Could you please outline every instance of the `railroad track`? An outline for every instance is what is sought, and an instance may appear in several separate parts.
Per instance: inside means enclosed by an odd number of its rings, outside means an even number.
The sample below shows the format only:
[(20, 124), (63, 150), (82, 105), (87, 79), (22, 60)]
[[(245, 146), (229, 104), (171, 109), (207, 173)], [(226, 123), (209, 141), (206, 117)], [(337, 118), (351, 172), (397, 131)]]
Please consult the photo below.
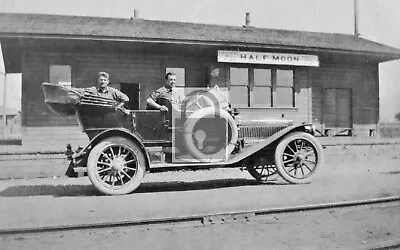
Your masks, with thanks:
[[(255, 219), (262, 216), (269, 215), (301, 212), (340, 208), (353, 207), (387, 203), (400, 202), (400, 196), (390, 196), (388, 197), (340, 202), (330, 203), (324, 203), (308, 205), (288, 207), (282, 207), (243, 211), (222, 213), (194, 215), (178, 217), (160, 218), (137, 220), (130, 220), (114, 222), (96, 223), (87, 224), (63, 225), (44, 227), (9, 229), (0, 230), (0, 236), (27, 234), (47, 233), (60, 232), (79, 230), (87, 230), (126, 227), (156, 225), (181, 224), (186, 223), (197, 223), (200, 225), (205, 225), (223, 223), (231, 221), (235, 221)], [(400, 240), (395, 242), (391, 245), (400, 247)], [(385, 248), (375, 248), (378, 249), (387, 249)]]

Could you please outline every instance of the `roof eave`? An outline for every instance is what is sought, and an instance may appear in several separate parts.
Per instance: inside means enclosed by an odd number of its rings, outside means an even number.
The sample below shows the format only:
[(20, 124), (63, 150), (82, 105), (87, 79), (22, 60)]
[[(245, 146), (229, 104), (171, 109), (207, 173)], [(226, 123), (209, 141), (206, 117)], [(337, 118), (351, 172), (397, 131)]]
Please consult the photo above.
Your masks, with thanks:
[(222, 46), (244, 48), (280, 49), (281, 50), (301, 50), (313, 53), (339, 53), (351, 55), (369, 56), (382, 58), (378, 62), (382, 62), (400, 59), (400, 53), (394, 53), (374, 52), (368, 51), (346, 50), (328, 48), (314, 47), (309, 47), (290, 45), (264, 44), (255, 43), (251, 44), (242, 42), (220, 41), (210, 41), (194, 40), (174, 39), (152, 38), (124, 37), (96, 36), (69, 35), (61, 34), (17, 33), (0, 33), (0, 38), (19, 38), (42, 39), (51, 39), (74, 40), (110, 41), (123, 42), (157, 43), (162, 44), (177, 44), (190, 45), (213, 46)]

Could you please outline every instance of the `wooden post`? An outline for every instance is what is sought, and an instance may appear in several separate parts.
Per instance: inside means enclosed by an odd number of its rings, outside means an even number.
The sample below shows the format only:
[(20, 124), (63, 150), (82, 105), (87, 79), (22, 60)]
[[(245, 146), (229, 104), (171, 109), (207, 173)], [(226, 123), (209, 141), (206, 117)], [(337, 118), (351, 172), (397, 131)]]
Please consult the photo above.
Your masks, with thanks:
[(7, 119), (6, 112), (6, 100), (7, 94), (6, 96), (7, 91), (6, 84), (7, 86), (6, 81), (6, 73), (4, 73), (4, 80), (3, 103), (3, 121), (2, 134), (2, 138), (5, 138), (6, 134), (6, 117)]

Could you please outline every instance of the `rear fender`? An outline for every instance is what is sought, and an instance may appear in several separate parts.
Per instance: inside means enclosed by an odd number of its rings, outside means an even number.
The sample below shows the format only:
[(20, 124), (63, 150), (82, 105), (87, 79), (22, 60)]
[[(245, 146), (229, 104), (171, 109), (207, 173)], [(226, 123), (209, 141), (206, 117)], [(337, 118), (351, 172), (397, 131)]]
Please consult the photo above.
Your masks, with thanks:
[(146, 161), (146, 170), (149, 170), (150, 166), (150, 158), (148, 153), (144, 145), (142, 140), (139, 135), (133, 133), (126, 129), (122, 128), (113, 128), (102, 131), (94, 137), (91, 140), (87, 146), (73, 157), (75, 158), (81, 156), (88, 157), (89, 154), (92, 148), (96, 146), (98, 143), (107, 138), (114, 136), (119, 136), (127, 138), (138, 144), (143, 153), (144, 153)]

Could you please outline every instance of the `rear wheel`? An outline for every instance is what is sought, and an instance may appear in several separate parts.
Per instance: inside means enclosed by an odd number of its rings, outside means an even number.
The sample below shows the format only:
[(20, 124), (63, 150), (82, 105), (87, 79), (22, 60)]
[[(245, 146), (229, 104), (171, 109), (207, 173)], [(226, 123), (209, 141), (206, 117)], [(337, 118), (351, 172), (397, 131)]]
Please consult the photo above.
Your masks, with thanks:
[(146, 167), (145, 156), (138, 145), (130, 140), (122, 137), (110, 137), (97, 144), (90, 152), (87, 163), (88, 175), (92, 183), (98, 191), (104, 194), (111, 195), (121, 195), (133, 192), (140, 184), (144, 176)]
[(295, 132), (285, 136), (278, 145), (275, 152), (275, 165), (279, 174), (280, 174), (283, 179), (290, 183), (299, 184), (309, 183), (317, 168), (323, 164), (323, 151), (321, 146), (317, 139), (308, 133), (300, 132)]
[(274, 163), (273, 154), (274, 152), (270, 150), (264, 150), (258, 154), (253, 157), (251, 157), (251, 160), (246, 163), (247, 167), (246, 168), (250, 175), (254, 178), (259, 182), (262, 183), (266, 183), (276, 177), (278, 173)]
[(251, 176), (259, 182), (262, 183), (266, 183), (274, 176), (276, 176), (277, 172), (275, 165), (267, 164), (258, 164), (256, 165), (247, 167), (247, 170)]

